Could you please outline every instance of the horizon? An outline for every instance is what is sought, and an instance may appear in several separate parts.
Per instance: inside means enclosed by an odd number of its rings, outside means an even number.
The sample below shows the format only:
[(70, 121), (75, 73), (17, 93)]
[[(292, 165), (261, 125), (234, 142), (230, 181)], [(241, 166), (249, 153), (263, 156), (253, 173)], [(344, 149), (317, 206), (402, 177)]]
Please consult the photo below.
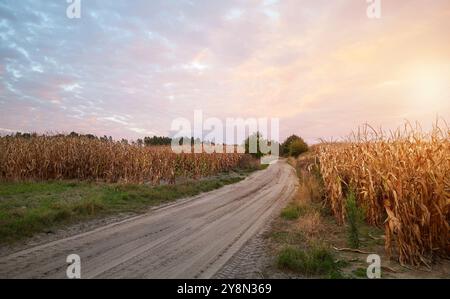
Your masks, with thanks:
[(446, 28), (450, 28), (450, 2), (444, 0), (430, 1), (382, 1), (381, 19), (370, 19), (366, 13), (368, 4), (365, 0), (317, 1), (268, 0), (254, 1), (137, 1), (131, 4), (126, 1), (81, 1), (81, 19), (69, 19), (66, 15), (67, 1), (7, 1), (0, 2), (0, 79), (0, 135), (15, 132), (72, 132), (132, 140), (149, 136), (170, 136), (171, 121), (180, 117), (192, 119), (194, 109), (202, 109), (206, 117), (225, 118), (252, 118), (267, 117), (280, 119), (280, 141), (295, 133), (311, 144), (321, 139), (342, 138), (366, 123), (388, 130), (397, 128), (407, 120), (420, 123), (426, 130), (439, 118), (445, 121), (450, 120), (450, 39), (446, 38)]

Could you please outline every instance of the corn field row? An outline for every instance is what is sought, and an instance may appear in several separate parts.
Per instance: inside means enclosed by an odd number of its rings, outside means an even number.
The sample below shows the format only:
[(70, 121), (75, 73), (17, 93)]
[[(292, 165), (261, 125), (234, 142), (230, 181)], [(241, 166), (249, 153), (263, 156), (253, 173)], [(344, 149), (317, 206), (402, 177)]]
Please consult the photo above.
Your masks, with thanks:
[(401, 264), (428, 264), (437, 255), (449, 256), (450, 251), (449, 234), (450, 201), (450, 132), (447, 127), (444, 131), (435, 125), (431, 133), (423, 133), (420, 129), (405, 125), (405, 130), (393, 132), (388, 137), (384, 132), (372, 130), (369, 126), (353, 136), (349, 142), (323, 144), (317, 148), (320, 167), (329, 204), (338, 222), (344, 223), (346, 219), (345, 198), (350, 190), (355, 193), (358, 205), (364, 210), (367, 223), (385, 228), (385, 248), (390, 255), (395, 251)]
[(205, 153), (195, 154), (187, 153), (179, 154), (173, 153), (169, 146), (153, 147), (145, 147), (82, 137), (56, 136), (40, 136), (27, 139), (7, 137), (0, 138), (0, 180), (7, 181), (75, 179), (80, 180), (96, 180), (109, 182), (142, 183), (158, 184), (162, 182), (173, 183), (177, 177), (196, 178), (211, 175), (230, 170), (239, 166), (242, 161), (249, 157), (245, 155), (236, 153), (217, 153), (209, 154)]

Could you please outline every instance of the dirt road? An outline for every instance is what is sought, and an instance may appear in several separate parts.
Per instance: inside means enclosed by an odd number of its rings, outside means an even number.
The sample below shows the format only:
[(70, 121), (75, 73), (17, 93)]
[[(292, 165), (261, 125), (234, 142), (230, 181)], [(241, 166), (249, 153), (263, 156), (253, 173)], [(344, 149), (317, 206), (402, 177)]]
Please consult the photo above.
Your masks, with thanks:
[(81, 258), (81, 278), (210, 278), (242, 247), (244, 243), (260, 230), (273, 213), (277, 212), (295, 192), (297, 181), (294, 169), (282, 160), (265, 170), (254, 173), (245, 180), (238, 183), (157, 209), (152, 212), (99, 228), (92, 231), (25, 250), (0, 258), (0, 278), (65, 278), (67, 266), (66, 259), (69, 254), (78, 254)]

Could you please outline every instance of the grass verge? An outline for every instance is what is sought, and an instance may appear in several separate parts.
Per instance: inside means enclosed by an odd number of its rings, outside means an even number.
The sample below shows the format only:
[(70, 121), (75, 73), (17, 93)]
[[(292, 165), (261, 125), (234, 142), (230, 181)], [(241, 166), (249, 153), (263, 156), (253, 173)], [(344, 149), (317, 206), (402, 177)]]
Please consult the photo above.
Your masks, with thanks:
[(49, 232), (60, 225), (77, 223), (82, 221), (123, 212), (138, 212), (150, 207), (155, 206), (182, 198), (193, 196), (219, 188), (223, 186), (239, 182), (252, 172), (247, 169), (238, 172), (233, 175), (227, 174), (205, 179), (180, 183), (173, 185), (166, 185), (156, 186), (95, 183), (71, 181), (0, 183), (0, 244), (9, 243), (28, 237), (41, 232)]
[(309, 276), (318, 275), (324, 275), (329, 278), (341, 278), (339, 262), (336, 262), (334, 257), (330, 250), (323, 246), (314, 245), (307, 249), (306, 250), (289, 246), (283, 248), (279, 253), (277, 263), (279, 268), (286, 269)]
[(296, 276), (302, 277), (331, 278), (343, 278), (342, 268), (346, 266), (346, 262), (337, 258), (330, 245), (323, 237), (326, 230), (324, 216), (325, 213), (323, 203), (323, 190), (320, 179), (315, 169), (308, 166), (312, 161), (300, 159), (298, 160), (290, 160), (291, 165), (296, 169), (299, 180), (299, 186), (298, 191), (294, 199), (282, 210), (278, 224), (275, 229), (280, 230), (272, 232), (272, 241), (276, 250), (276, 268), (284, 272), (290, 272)]
[[(383, 229), (366, 224), (363, 220), (364, 209), (356, 204), (354, 196), (350, 191), (345, 199), (347, 218), (345, 225), (338, 225), (327, 203), (321, 177), (316, 165), (314, 155), (307, 154), (287, 161), (296, 169), (299, 180), (299, 187), (297, 195), (282, 212), (280, 216), (275, 220), (269, 235), (269, 240), (267, 244), (270, 255), (275, 257), (274, 261), (267, 272), (274, 271), (279, 276), (290, 278), (302, 278), (306, 277), (325, 278), (367, 279), (368, 255), (374, 253), (379, 255), (381, 259), (381, 277), (385, 279), (396, 278), (447, 278), (450, 267), (447, 260), (439, 260), (439, 263), (434, 264), (431, 272), (429, 268), (422, 267), (415, 269), (402, 267), (399, 263), (385, 252), (385, 235)], [(357, 246), (360, 251), (354, 251)]]

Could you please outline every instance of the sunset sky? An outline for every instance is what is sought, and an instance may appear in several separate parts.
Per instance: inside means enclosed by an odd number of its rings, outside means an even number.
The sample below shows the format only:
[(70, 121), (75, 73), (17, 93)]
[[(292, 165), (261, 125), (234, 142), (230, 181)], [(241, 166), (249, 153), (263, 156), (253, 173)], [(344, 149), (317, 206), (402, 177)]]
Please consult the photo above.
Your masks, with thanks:
[(366, 12), (367, 0), (245, 0), (239, 1), (189, 0), (157, 1), (81, 0), (81, 19), (70, 19), (66, 17), (67, 0), (1, 0), (0, 8), (0, 132), (26, 131), (47, 132), (79, 132), (133, 139), (150, 135), (168, 135), (172, 120), (178, 117), (192, 118), (194, 109), (202, 109), (206, 117), (279, 117), (282, 138), (295, 132), (312, 143), (318, 139), (344, 136), (364, 122), (389, 129), (402, 124), (404, 120), (419, 121), (426, 127), (438, 116), (450, 123), (450, 0), (382, 0), (381, 19), (368, 19)]

